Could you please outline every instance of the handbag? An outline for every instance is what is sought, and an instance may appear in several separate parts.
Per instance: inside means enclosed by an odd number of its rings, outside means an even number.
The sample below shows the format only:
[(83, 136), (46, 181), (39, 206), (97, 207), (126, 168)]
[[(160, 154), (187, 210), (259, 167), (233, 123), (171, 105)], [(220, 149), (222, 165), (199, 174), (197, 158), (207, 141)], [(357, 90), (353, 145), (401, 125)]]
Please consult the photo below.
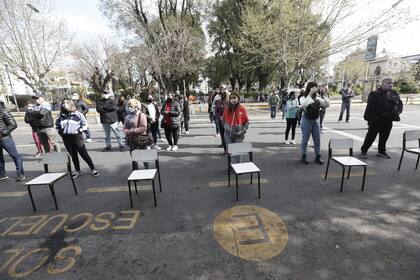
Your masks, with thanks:
[[(145, 148), (150, 145), (151, 145), (151, 138), (149, 137), (149, 133), (145, 133), (147, 134), (139, 134), (134, 136), (133, 138), (132, 145), (139, 148)], [(140, 117), (142, 113), (140, 112), (138, 120), (137, 127), (140, 125)]]

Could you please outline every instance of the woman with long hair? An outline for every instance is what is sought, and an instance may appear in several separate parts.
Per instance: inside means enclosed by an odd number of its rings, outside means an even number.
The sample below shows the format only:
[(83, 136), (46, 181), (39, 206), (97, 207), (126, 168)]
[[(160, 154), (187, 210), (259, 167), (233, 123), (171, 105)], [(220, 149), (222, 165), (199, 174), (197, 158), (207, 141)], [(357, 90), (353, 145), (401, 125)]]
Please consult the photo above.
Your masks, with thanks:
[(301, 146), (301, 153), (302, 155), (301, 160), (303, 164), (308, 164), (306, 153), (307, 147), (308, 142), (311, 134), (314, 142), (314, 148), (316, 156), (315, 158), (315, 162), (322, 165), (320, 146), (320, 125), (319, 121), (320, 113), (321, 108), (325, 108), (325, 101), (318, 94), (318, 87), (317, 83), (313, 82), (309, 82), (306, 88), (304, 96), (301, 97), (300, 101), (303, 111), (301, 122), (302, 137)]
[(82, 134), (87, 131), (87, 124), (86, 119), (83, 114), (77, 111), (73, 101), (70, 99), (64, 99), (61, 104), (61, 111), (59, 116), (57, 119), (55, 124), (59, 134), (62, 138), (64, 144), (73, 161), (75, 170), (72, 175), (73, 178), (77, 178), (82, 174), (79, 161), (78, 154), (80, 155), (90, 168), (93, 176), (98, 177), (99, 173), (96, 169), (93, 162), (86, 149)]
[(174, 98), (173, 94), (169, 93), (167, 99), (162, 106), (161, 113), (163, 116), (161, 127), (164, 129), (166, 138), (168, 142), (168, 146), (166, 150), (169, 151), (174, 151), (178, 150), (178, 145), (177, 147), (179, 135), (178, 134), (180, 125), (180, 121), (181, 107), (178, 101)]
[[(240, 105), (240, 97), (238, 93), (234, 92), (230, 94), (228, 104), (224, 111), (223, 115), (223, 119), (224, 133), (226, 146), (231, 143), (242, 143), (245, 137), (245, 135), (249, 126), (249, 120), (247, 112), (244, 106)], [(234, 156), (232, 161), (237, 163), (240, 162), (240, 157)]]

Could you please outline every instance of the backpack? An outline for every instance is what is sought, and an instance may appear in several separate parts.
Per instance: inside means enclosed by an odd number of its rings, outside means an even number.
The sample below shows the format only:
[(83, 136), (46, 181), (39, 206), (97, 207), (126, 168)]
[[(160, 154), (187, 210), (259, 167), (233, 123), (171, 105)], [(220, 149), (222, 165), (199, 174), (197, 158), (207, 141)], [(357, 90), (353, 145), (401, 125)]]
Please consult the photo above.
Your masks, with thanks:
[(320, 102), (317, 100), (315, 100), (315, 102), (307, 106), (305, 110), (305, 117), (308, 119), (315, 120), (319, 118), (320, 114)]

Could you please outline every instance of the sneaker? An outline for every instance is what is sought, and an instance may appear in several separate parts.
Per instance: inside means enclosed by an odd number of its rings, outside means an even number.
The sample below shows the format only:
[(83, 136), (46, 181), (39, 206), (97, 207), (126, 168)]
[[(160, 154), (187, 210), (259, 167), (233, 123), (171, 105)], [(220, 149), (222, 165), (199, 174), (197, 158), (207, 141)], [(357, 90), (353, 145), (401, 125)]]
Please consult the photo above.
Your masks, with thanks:
[(42, 157), (42, 153), (40, 152), (39, 152), (35, 154), (35, 158), (41, 158)]
[(81, 174), (82, 176), (82, 172), (80, 171), (74, 171), (72, 174), (72, 178), (74, 179), (80, 176)]
[(19, 182), (26, 179), (25, 175), (23, 174), (21, 174), (17, 176), (16, 181), (17, 182)]
[(161, 147), (156, 144), (154, 145), (152, 145), (152, 149), (159, 150), (161, 150)]
[(391, 159), (391, 157), (385, 152), (378, 152), (376, 155), (376, 156), (387, 159)]
[(0, 181), (4, 180), (9, 178), (9, 176), (5, 175), (4, 176), (0, 176)]
[(89, 137), (87, 140), (86, 138), (86, 143), (91, 143), (92, 141)]
[(177, 151), (178, 150), (178, 146), (177, 145), (173, 145), (175, 146), (172, 146), (172, 151)]
[(342, 120), (338, 120), (338, 123), (342, 123)]
[(364, 153), (362, 152), (359, 156), (359, 158), (363, 159), (367, 159), (368, 158), (366, 153)]
[(291, 140), (290, 144), (291, 144), (295, 145), (296, 143), (296, 141), (295, 140)]
[(321, 160), (321, 156), (319, 155), (317, 155), (314, 161), (314, 162), (320, 164), (318, 165), (322, 165), (325, 163)]
[(94, 177), (98, 177), (99, 176), (99, 172), (95, 169), (92, 170), (92, 174)]
[(102, 151), (103, 152), (107, 152), (111, 151), (111, 147), (109, 146), (105, 147)]
[(215, 134), (215, 137), (220, 137), (220, 134), (216, 133), (218, 134)]
[(188, 131), (186, 131), (185, 134), (190, 134), (190, 132)]
[(290, 144), (289, 140), (285, 140), (284, 143), (285, 144), (287, 145)]
[(172, 150), (172, 146), (168, 146), (166, 149), (166, 151), (171, 151)]
[(306, 155), (302, 155), (301, 162), (304, 164), (309, 164), (309, 162), (307, 160)]
[(124, 146), (120, 146), (119, 149), (122, 153), (123, 152), (126, 150)]
[(346, 123), (351, 123), (351, 121), (350, 120), (346, 120)]

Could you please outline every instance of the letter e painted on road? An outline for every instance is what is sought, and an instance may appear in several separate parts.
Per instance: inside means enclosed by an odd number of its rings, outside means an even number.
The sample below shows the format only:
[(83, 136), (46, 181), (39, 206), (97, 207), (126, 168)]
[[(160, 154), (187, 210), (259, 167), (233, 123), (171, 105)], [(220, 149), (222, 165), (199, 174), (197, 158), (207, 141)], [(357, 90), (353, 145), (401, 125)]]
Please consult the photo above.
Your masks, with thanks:
[(133, 216), (126, 218), (119, 218), (114, 222), (122, 221), (129, 222), (129, 224), (127, 225), (114, 225), (113, 228), (115, 230), (126, 230), (133, 229), (139, 217), (140, 213), (140, 211), (138, 210), (131, 210), (129, 211), (121, 211), (120, 214), (130, 214)]
[[(91, 228), (92, 231), (102, 231), (108, 228), (112, 225), (112, 219), (113, 221), (116, 217), (116, 215), (112, 212), (105, 212), (96, 216), (94, 220), (96, 223), (100, 223), (104, 224), (101, 226), (96, 225), (98, 224), (91, 224), (90, 228)], [(108, 216), (110, 218), (105, 218)]]

